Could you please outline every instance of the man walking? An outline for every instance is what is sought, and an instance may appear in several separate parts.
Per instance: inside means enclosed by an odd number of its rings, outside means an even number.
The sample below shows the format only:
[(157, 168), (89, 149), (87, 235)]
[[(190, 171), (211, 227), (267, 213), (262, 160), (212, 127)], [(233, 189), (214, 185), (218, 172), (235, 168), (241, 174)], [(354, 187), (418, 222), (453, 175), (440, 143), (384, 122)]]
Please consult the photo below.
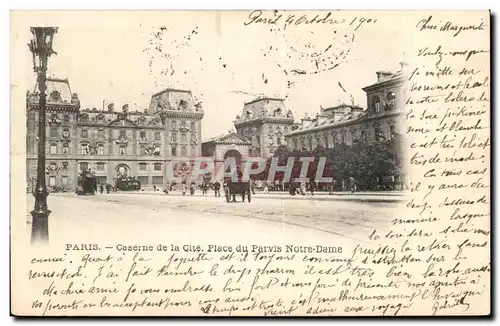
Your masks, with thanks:
[(216, 181), (214, 184), (215, 197), (220, 197), (220, 191), (221, 185), (219, 181)]

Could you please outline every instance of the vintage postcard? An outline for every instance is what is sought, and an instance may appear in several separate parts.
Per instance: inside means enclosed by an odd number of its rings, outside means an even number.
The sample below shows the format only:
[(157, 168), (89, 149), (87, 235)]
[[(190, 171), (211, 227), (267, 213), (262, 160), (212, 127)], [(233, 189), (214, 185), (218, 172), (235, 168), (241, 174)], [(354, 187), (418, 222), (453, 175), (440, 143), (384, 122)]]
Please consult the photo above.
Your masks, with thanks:
[(490, 11), (310, 11), (256, 10), (242, 11), (11, 11), (11, 314), (23, 316), (488, 316), (490, 310)]

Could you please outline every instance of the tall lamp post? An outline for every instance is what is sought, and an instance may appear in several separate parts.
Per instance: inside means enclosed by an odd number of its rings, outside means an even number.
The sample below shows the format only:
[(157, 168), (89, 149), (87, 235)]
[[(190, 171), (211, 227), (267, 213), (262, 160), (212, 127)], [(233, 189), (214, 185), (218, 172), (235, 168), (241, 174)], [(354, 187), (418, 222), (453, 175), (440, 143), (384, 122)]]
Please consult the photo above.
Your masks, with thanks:
[(34, 210), (31, 213), (32, 217), (32, 224), (31, 243), (48, 243), (48, 219), (50, 212), (47, 205), (47, 199), (48, 193), (46, 185), (45, 174), (46, 126), (46, 78), (48, 57), (55, 53), (52, 48), (54, 34), (57, 33), (58, 27), (31, 27), (31, 31), (33, 38), (28, 45), (33, 55), (33, 67), (37, 77), (39, 92), (39, 118), (38, 123), (39, 131), (37, 173), (37, 178), (36, 187), (34, 192), (35, 200)]

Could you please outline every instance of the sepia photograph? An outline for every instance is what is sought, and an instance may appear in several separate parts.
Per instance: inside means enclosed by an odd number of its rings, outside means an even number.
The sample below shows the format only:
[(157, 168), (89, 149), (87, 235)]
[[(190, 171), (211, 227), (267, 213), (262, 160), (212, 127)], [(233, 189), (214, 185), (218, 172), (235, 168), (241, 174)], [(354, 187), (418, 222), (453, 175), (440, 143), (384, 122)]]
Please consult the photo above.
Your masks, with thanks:
[(242, 11), (11, 11), (11, 81), (11, 174), (11, 252), (11, 314), (18, 316), (315, 316), (488, 315), (490, 311), (490, 245), (489, 12), (321, 11), (250, 10)]

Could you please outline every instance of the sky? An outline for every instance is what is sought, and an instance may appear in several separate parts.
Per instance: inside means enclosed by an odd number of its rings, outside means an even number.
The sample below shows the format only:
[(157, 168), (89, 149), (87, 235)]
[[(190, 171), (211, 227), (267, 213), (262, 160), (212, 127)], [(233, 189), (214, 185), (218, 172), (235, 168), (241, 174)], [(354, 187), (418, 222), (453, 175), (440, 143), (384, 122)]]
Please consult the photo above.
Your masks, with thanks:
[[(235, 116), (241, 114), (244, 104), (260, 95), (283, 98), (287, 107), (291, 109), (297, 122), (307, 113), (314, 115), (320, 111), (320, 106), (327, 107), (345, 103), (366, 107), (366, 97), (361, 88), (376, 82), (376, 70), (397, 71), (400, 67), (398, 63), (405, 59), (405, 46), (411, 41), (405, 32), (404, 23), (397, 13), (371, 12), (309, 12), (302, 13), (265, 11), (261, 15), (249, 11), (229, 12), (209, 11), (205, 12), (62, 12), (45, 14), (39, 24), (59, 26), (54, 42), (55, 55), (49, 60), (49, 77), (68, 78), (72, 92), (78, 93), (82, 108), (102, 108), (104, 103), (115, 103), (116, 108), (128, 103), (131, 110), (143, 110), (148, 107), (151, 95), (167, 87), (191, 90), (194, 97), (202, 103), (205, 114), (202, 124), (202, 135), (204, 139), (225, 133), (232, 129)], [(35, 84), (35, 76), (32, 70), (31, 55), (27, 46), (30, 38), (29, 25), (37, 22), (12, 15), (15, 32), (12, 37), (12, 47), (18, 61), (16, 75), (25, 77), (18, 84), (32, 90)], [(309, 21), (312, 17), (335, 19), (338, 23), (294, 24), (303, 13)], [(274, 24), (264, 23), (264, 17), (267, 22), (278, 19)]]

